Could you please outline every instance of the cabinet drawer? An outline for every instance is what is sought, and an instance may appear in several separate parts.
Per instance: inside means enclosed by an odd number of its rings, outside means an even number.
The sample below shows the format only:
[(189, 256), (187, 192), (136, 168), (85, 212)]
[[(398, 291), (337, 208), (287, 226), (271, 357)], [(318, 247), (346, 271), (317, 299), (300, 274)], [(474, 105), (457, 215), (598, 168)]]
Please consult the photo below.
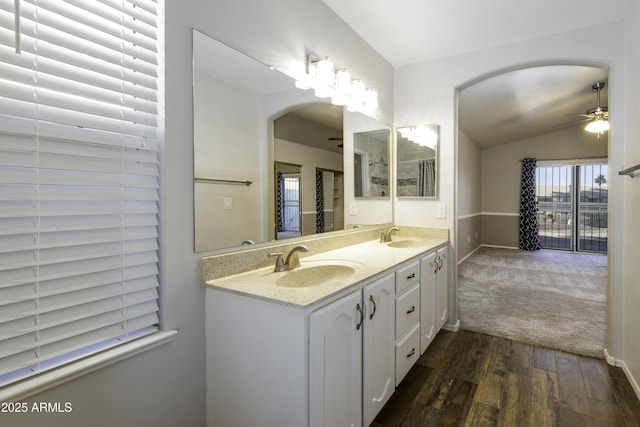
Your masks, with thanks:
[(420, 309), (420, 286), (418, 282), (411, 288), (402, 294), (396, 297), (396, 339), (398, 339), (415, 323), (419, 321)]
[(396, 344), (396, 386), (398, 385), (413, 365), (415, 364), (419, 357), (420, 353), (420, 333), (419, 324), (416, 324), (406, 336)]
[(415, 261), (417, 262), (411, 264), (396, 271), (396, 292), (397, 294), (401, 293), (404, 289), (408, 288), (411, 284), (419, 281), (420, 277), (420, 266), (419, 261)]

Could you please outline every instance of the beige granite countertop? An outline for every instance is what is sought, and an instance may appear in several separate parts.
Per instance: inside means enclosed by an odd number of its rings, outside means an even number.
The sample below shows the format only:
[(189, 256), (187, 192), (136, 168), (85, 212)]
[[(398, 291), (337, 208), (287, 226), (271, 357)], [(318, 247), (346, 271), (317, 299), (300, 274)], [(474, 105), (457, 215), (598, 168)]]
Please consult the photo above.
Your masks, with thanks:
[[(300, 253), (301, 266), (290, 271), (274, 272), (274, 265), (210, 280), (202, 279), (205, 287), (223, 290), (291, 306), (306, 308), (321, 302), (339, 293), (358, 286), (368, 279), (448, 242), (448, 236), (430, 234), (415, 236), (398, 235), (393, 237), (393, 241), (419, 239), (420, 245), (411, 247), (392, 247), (377, 240), (369, 241), (317, 254), (309, 253)], [(326, 265), (351, 267), (355, 271), (347, 277), (331, 278), (331, 267), (327, 270), (317, 269), (318, 274), (326, 275), (327, 279), (309, 286), (282, 286), (276, 283), (283, 277), (301, 270), (310, 269), (321, 265)]]

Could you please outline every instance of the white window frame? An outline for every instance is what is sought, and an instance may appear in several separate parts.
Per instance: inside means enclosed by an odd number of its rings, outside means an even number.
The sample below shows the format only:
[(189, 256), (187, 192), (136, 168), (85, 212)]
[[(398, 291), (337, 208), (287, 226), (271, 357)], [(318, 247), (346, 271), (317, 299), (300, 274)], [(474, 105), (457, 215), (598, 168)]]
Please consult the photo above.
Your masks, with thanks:
[[(6, 208), (4, 216), (0, 211), (0, 250), (6, 261), (0, 261), (0, 310), (5, 309), (0, 321), (0, 401), (23, 398), (175, 339), (177, 332), (160, 328), (158, 260), (159, 244), (160, 153), (163, 141), (161, 105), (163, 77), (163, 0), (0, 0), (0, 148), (5, 160), (0, 159), (0, 206)], [(93, 282), (85, 278), (91, 274), (109, 276)], [(13, 46), (9, 46), (8, 31), (14, 31)], [(105, 207), (120, 204), (120, 212)], [(32, 206), (33, 213), (24, 214), (25, 206)], [(114, 217), (121, 221), (111, 230)]]

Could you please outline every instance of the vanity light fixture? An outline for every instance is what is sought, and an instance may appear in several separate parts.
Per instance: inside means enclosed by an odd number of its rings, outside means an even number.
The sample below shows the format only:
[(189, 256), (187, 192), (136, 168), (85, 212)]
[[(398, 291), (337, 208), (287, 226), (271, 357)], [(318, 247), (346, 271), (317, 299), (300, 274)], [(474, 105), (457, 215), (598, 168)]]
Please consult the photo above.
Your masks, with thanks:
[(296, 79), (296, 87), (303, 89), (313, 89), (316, 96), (322, 98), (331, 98), (331, 102), (336, 105), (344, 105), (350, 111), (369, 111), (378, 107), (378, 95), (374, 88), (367, 88), (366, 84), (361, 80), (353, 80), (350, 72), (345, 68), (336, 69), (332, 61), (326, 56), (322, 57), (311, 55), (307, 55), (306, 74)]
[(402, 128), (398, 129), (402, 137), (421, 146), (425, 146), (434, 149), (437, 144), (437, 140), (438, 136), (433, 130), (423, 125), (418, 126)]

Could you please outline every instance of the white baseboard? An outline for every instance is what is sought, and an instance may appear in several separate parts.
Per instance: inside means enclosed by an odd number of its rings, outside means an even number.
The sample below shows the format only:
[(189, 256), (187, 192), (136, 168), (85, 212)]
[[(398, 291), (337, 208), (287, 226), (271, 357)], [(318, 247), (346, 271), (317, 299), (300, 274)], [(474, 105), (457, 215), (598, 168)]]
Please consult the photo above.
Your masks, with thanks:
[(637, 380), (636, 379), (629, 370), (624, 361), (621, 361), (619, 366), (622, 368), (626, 376), (635, 392), (639, 400), (640, 398), (640, 385), (639, 385)]
[(471, 256), (477, 251), (481, 248), (484, 247), (499, 248), (504, 249), (519, 250), (519, 248), (517, 247), (504, 246), (494, 245), (481, 244), (463, 258), (457, 262), (458, 265), (467, 259)]
[(608, 364), (614, 366), (621, 368), (625, 374), (638, 398), (640, 400), (640, 386), (638, 382), (631, 372), (628, 368), (624, 361), (624, 360), (617, 359), (609, 354), (608, 349), (605, 349), (604, 352), (605, 358)]
[(493, 245), (483, 244), (480, 246), (495, 248), (510, 249), (515, 250), (519, 250), (519, 247), (505, 246), (497, 245)]
[(605, 359), (609, 365), (614, 366), (621, 366), (618, 360), (609, 354), (608, 349), (604, 349), (604, 353)]
[(463, 258), (458, 261), (458, 265), (462, 263), (463, 261), (467, 259), (471, 256), (483, 246), (484, 245), (480, 245), (477, 247)]
[(451, 324), (452, 323), (446, 323), (443, 325), (443, 329), (453, 332), (458, 332), (460, 328), (460, 320), (458, 319), (455, 323)]

